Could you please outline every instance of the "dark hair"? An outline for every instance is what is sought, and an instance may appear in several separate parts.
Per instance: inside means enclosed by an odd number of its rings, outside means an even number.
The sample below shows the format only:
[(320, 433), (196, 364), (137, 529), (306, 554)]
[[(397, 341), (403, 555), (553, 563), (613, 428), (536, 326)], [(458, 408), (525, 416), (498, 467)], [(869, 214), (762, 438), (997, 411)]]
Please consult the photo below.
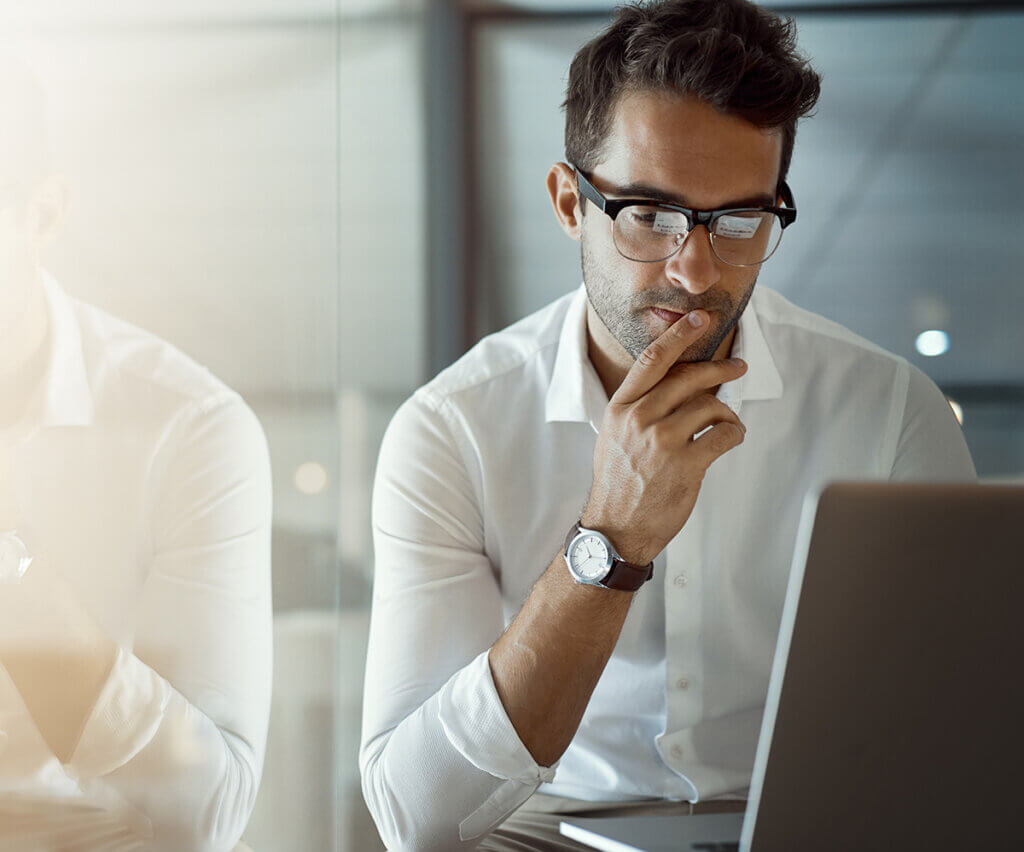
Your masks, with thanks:
[(611, 26), (580, 49), (571, 63), (565, 103), (565, 147), (568, 160), (587, 173), (599, 162), (619, 96), (631, 91), (665, 91), (695, 96), (725, 113), (736, 115), (761, 128), (781, 128), (783, 137), (779, 182), (786, 178), (791, 160), (798, 119), (812, 111), (820, 92), (820, 77), (796, 50), (796, 31), (792, 20), (781, 18), (745, 0), (663, 0), (620, 7)]

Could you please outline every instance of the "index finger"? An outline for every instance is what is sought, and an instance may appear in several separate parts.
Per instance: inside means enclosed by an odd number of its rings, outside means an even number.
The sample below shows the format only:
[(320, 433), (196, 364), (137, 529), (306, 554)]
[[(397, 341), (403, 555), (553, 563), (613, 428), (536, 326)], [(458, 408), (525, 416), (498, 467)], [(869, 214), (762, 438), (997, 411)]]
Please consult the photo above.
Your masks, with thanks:
[(700, 338), (707, 328), (708, 316), (706, 312), (698, 309), (682, 316), (641, 352), (611, 399), (612, 403), (627, 404), (637, 400), (661, 381), (687, 347)]

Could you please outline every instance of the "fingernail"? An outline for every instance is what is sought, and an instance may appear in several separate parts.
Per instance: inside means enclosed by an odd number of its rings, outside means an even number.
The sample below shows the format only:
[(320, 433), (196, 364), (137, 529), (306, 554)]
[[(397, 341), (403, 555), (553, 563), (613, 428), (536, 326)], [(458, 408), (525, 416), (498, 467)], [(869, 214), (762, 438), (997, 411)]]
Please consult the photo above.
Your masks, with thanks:
[(733, 365), (738, 366), (745, 366), (745, 362), (743, 359), (732, 357), (727, 360)]
[(705, 322), (705, 315), (703, 311), (698, 310), (694, 310), (687, 315), (687, 319), (690, 325), (695, 328), (700, 327)]

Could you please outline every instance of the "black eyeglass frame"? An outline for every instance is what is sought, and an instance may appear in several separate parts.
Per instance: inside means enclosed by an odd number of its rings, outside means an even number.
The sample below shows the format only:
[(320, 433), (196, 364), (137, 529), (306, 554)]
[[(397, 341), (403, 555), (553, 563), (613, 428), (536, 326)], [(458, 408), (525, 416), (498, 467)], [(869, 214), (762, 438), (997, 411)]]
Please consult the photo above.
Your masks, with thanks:
[[(728, 208), (706, 211), (692, 209), (669, 203), (651, 199), (628, 198), (624, 199), (608, 199), (594, 186), (580, 169), (573, 166), (577, 179), (577, 185), (581, 195), (593, 203), (614, 222), (623, 209), (633, 206), (648, 206), (680, 213), (686, 218), (688, 226), (687, 234), (691, 233), (697, 225), (704, 225), (710, 235), (712, 225), (720, 216), (737, 213), (768, 212), (778, 215), (782, 231), (796, 220), (797, 213), (791, 189), (785, 181), (780, 182), (778, 190), (785, 207), (768, 206)], [(647, 263), (663, 262), (680, 250), (682, 243), (673, 253), (658, 260), (638, 260), (626, 257), (634, 262)], [(751, 264), (728, 264), (739, 266), (757, 266), (769, 259), (771, 255), (761, 261)]]

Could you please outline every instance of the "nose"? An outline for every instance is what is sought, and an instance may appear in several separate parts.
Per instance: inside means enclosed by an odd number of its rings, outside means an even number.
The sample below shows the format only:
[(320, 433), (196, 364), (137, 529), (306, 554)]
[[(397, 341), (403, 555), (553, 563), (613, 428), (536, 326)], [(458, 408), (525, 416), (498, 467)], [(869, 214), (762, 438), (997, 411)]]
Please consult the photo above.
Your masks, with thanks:
[(721, 269), (711, 245), (709, 232), (704, 225), (697, 225), (687, 235), (680, 250), (665, 262), (665, 271), (669, 281), (693, 294), (701, 294), (715, 285), (721, 278)]

